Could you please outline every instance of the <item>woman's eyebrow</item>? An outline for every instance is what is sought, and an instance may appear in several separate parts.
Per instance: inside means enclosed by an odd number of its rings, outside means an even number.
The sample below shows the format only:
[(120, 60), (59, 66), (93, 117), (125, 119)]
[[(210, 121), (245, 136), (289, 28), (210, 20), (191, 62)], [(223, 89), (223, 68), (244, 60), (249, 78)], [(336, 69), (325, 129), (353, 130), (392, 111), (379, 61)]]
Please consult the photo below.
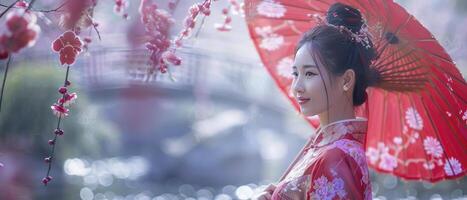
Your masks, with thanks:
[[(315, 68), (318, 66), (312, 65), (303, 65), (303, 67), (304, 69), (309, 68)], [(297, 69), (297, 67), (295, 66), (293, 66), (293, 69)]]

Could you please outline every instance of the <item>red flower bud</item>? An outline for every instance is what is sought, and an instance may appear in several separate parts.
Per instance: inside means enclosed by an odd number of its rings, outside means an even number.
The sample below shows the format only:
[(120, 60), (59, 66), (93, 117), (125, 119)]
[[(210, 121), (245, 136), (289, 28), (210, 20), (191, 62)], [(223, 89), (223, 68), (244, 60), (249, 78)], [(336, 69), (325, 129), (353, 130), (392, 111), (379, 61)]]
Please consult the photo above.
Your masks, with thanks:
[(47, 178), (43, 178), (42, 181), (43, 184), (46, 185), (48, 184), (49, 180)]
[(60, 87), (58, 91), (60, 92), (58, 93), (65, 94), (67, 92), (67, 88), (65, 87)]
[(64, 131), (60, 129), (55, 129), (54, 134), (55, 132), (55, 134), (60, 136), (64, 134)]

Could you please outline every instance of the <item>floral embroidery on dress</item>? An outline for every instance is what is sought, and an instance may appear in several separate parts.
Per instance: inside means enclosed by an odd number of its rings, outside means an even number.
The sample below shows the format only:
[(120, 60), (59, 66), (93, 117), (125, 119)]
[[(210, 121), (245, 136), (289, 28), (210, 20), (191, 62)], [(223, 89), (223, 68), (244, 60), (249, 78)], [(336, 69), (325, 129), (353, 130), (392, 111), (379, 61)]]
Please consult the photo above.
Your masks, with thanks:
[(368, 167), (366, 163), (366, 159), (364, 150), (362, 144), (358, 142), (346, 139), (342, 139), (335, 142), (334, 143), (335, 147), (339, 148), (341, 150), (352, 157), (358, 165), (362, 174), (362, 180), (361, 178), (362, 183), (367, 184), (369, 183), (369, 174)]
[[(329, 124), (328, 125), (324, 127), (319, 129), (316, 138), (314, 142), (317, 146), (323, 146), (331, 143), (339, 139), (349, 133), (358, 135), (354, 133), (366, 133), (367, 129), (367, 119), (361, 118), (360, 119), (356, 119), (344, 120)], [(365, 138), (355, 138), (363, 140)]]
[(279, 194), (280, 198), (288, 200), (288, 199), (292, 200), (301, 199), (306, 199), (308, 190), (311, 186), (311, 176), (309, 175), (303, 175), (303, 176), (296, 178), (292, 179), (291, 181), (287, 182), (282, 186), (283, 192)]
[(334, 179), (330, 182), (327, 177), (323, 175), (323, 176), (319, 177), (318, 179), (314, 180), (313, 185), (314, 192), (311, 193), (311, 199), (328, 200), (332, 200), (334, 197), (339, 196), (340, 198), (344, 198), (347, 194), (347, 193), (344, 189), (344, 182), (341, 178), (337, 177), (333, 178)]
[[(278, 185), (272, 196), (272, 200), (321, 199), (329, 199), (358, 198), (371, 199), (371, 190), (368, 167), (366, 163), (366, 158), (363, 144), (367, 128), (367, 119), (350, 119), (335, 122), (318, 129), (314, 140), (306, 145), (297, 160), (285, 177)], [(361, 171), (361, 173), (354, 173), (354, 170)], [(352, 162), (341, 162), (339, 161), (349, 160)], [(350, 173), (349, 176), (342, 176)], [(335, 159), (338, 155), (337, 163)]]

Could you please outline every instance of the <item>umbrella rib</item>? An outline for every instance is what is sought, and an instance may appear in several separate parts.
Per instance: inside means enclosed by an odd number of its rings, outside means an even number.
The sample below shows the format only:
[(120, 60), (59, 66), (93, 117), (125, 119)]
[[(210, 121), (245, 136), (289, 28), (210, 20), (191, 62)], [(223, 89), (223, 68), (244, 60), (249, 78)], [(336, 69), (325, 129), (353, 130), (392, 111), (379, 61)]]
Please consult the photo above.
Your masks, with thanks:
[(402, 84), (394, 84), (384, 83), (377, 87), (379, 87), (385, 90), (395, 91), (400, 92), (419, 92), (424, 87), (407, 86), (401, 83)]
[[(389, 54), (384, 56), (386, 57), (382, 58), (381, 57), (377, 59), (374, 65), (378, 67), (384, 66), (384, 65), (388, 63), (382, 63), (393, 57), (395, 57), (396, 54), (399, 54), (406, 50), (410, 53), (412, 51), (414, 51), (414, 49), (408, 49), (409, 45), (410, 44), (406, 43), (405, 44), (400, 46), (399, 48), (394, 48), (396, 49), (392, 52), (388, 52), (387, 54)], [(382, 56), (383, 56), (383, 54), (379, 55)]]
[[(446, 73), (447, 73), (460, 82), (466, 82), (458, 77), (459, 76), (461, 75), (454, 75), (450, 72), (445, 70), (444, 68), (439, 66), (435, 63), (433, 63), (437, 69), (440, 69)], [(424, 52), (432, 55), (439, 58), (444, 61), (455, 66), (453, 62), (448, 60), (449, 59), (447, 59), (436, 54), (430, 52), (421, 48), (417, 48), (420, 50), (424, 51)]]
[[(378, 70), (381, 75), (388, 74), (394, 74), (391, 72), (397, 70), (395, 69), (400, 69), (406, 66), (412, 65), (413, 64), (421, 60), (422, 59), (415, 59), (408, 62), (398, 65), (393, 65), (393, 66), (389, 68), (385, 68), (382, 70)], [(410, 69), (410, 71), (412, 70), (421, 69), (419, 68), (424, 68), (427, 66), (420, 65), (412, 68), (407, 68), (403, 69), (405, 70), (409, 70)], [(396, 72), (400, 72), (402, 71), (398, 71)]]
[[(385, 68), (381, 71), (380, 72), (382, 76), (388, 76), (401, 73), (401, 72), (405, 72), (409, 73), (413, 71), (421, 71), (418, 69), (425, 69), (429, 71), (429, 67), (422, 65), (422, 63), (418, 64), (420, 65), (416, 65), (413, 67), (411, 67), (409, 66), (421, 60), (417, 56), (416, 58), (413, 54), (403, 59), (402, 60), (403, 64), (397, 65), (392, 66), (394, 67)], [(423, 70), (421, 72), (427, 73), (427, 71)], [(407, 66), (409, 67), (404, 67)]]
[[(376, 66), (380, 67), (378, 66), (382, 65), (382, 62), (385, 61), (390, 58), (394, 56), (393, 55), (403, 51), (407, 49), (409, 48), (407, 47), (411, 47), (410, 46), (408, 42), (406, 43), (405, 43), (398, 48), (394, 51), (391, 53), (393, 54), (389, 53), (387, 53), (391, 55), (387, 55), (383, 58), (378, 58), (375, 64), (375, 66)], [(414, 49), (410, 49), (409, 52), (412, 51), (414, 51)], [(381, 56), (383, 55), (382, 53)]]
[(410, 40), (413, 42), (437, 42), (437, 40), (433, 38), (423, 38), (425, 39), (420, 39)]
[(426, 49), (417, 47), (417, 49), (429, 54), (438, 58), (442, 60), (451, 64), (453, 64), (452, 60), (444, 57), (440, 55), (434, 53), (427, 50)]
[[(408, 75), (402, 75), (404, 76), (399, 75), (399, 77), (403, 77), (412, 76), (411, 79), (412, 79), (415, 77), (420, 77), (420, 75), (424, 75), (424, 78), (426, 79), (426, 75), (431, 75), (427, 73), (429, 72), (417, 72), (415, 71), (419, 71), (418, 69), (425, 67), (421, 65), (420, 65), (413, 68), (406, 68), (406, 69), (393, 72), (387, 72), (381, 76), (387, 79), (388, 78), (393, 77), (398, 74), (408, 71), (409, 73)], [(424, 87), (427, 80), (423, 80), (419, 81), (421, 82), (416, 82), (416, 84), (415, 85), (409, 84), (402, 84), (406, 87), (399, 88), (401, 89), (404, 88), (409, 90), (412, 91), (420, 91)], [(407, 58), (402, 59), (405, 63), (409, 58), (413, 59), (414, 55), (412, 55)], [(416, 72), (415, 74), (409, 72)], [(405, 86), (409, 85), (409, 87), (407, 87)], [(405, 81), (408, 82), (410, 81)]]
[[(422, 81), (423, 80), (427, 80), (427, 75), (430, 73), (426, 72), (428, 73), (409, 74), (401, 75), (397, 75), (400, 73), (398, 73), (391, 74), (383, 77), (385, 78), (380, 80), (418, 80)], [(402, 73), (404, 72), (399, 72)], [(419, 79), (414, 79), (417, 78)]]
[[(374, 67), (377, 67), (379, 69), (384, 70), (384, 66), (387, 66), (393, 63), (401, 60), (409, 56), (411, 56), (411, 52), (412, 54), (415, 50), (413, 49), (401, 55), (399, 56), (401, 57), (397, 57), (391, 60), (388, 60), (387, 62), (383, 64), (384, 63), (378, 63), (380, 64)], [(395, 51), (393, 55), (396, 54)], [(398, 51), (400, 52), (403, 50)]]
[(400, 78), (398, 79), (381, 79), (381, 81), (386, 82), (393, 82), (410, 83), (417, 83), (422, 81), (426, 81), (429, 79), (416, 78), (418, 79), (412, 78)]

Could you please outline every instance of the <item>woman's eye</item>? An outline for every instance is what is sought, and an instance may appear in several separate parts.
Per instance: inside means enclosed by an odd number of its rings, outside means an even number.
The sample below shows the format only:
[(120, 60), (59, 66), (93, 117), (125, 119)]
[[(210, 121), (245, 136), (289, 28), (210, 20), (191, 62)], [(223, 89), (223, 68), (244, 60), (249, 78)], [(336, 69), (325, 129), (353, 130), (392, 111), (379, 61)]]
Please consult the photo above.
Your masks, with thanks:
[(305, 74), (306, 76), (310, 76), (317, 75), (315, 73), (311, 72), (306, 72)]
[(292, 72), (292, 74), (291, 75), (295, 77), (299, 75), (298, 74), (297, 72)]

